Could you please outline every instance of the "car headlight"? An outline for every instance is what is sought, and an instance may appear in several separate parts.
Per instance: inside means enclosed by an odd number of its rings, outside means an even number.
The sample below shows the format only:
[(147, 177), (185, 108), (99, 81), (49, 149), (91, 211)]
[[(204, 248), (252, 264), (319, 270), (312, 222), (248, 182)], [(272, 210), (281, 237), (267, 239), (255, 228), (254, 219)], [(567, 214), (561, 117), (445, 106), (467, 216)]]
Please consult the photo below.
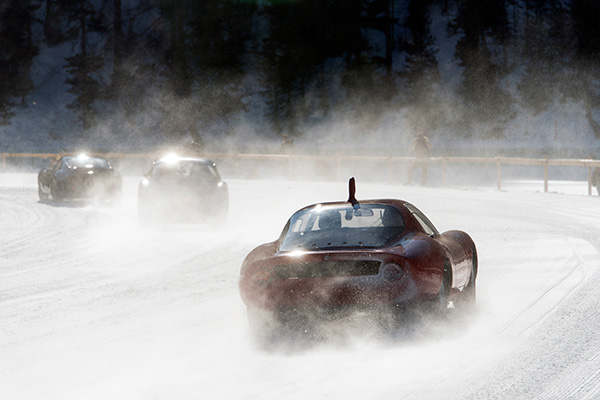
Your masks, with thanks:
[(400, 266), (398, 264), (394, 263), (389, 263), (384, 265), (383, 274), (384, 279), (388, 281), (393, 282), (399, 280), (402, 276), (402, 270)]
[(141, 182), (142, 185), (144, 186), (148, 186), (149, 184), (149, 180), (147, 178), (143, 178)]

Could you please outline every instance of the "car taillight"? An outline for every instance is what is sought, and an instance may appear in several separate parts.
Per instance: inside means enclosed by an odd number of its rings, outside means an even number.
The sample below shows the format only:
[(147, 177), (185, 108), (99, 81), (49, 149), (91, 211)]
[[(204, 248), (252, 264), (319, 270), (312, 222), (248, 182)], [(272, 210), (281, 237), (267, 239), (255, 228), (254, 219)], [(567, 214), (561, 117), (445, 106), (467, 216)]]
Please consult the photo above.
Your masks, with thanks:
[(383, 273), (383, 277), (388, 281), (393, 282), (399, 280), (402, 276), (402, 271), (401, 267), (397, 264), (393, 263), (389, 263), (385, 265), (384, 266)]

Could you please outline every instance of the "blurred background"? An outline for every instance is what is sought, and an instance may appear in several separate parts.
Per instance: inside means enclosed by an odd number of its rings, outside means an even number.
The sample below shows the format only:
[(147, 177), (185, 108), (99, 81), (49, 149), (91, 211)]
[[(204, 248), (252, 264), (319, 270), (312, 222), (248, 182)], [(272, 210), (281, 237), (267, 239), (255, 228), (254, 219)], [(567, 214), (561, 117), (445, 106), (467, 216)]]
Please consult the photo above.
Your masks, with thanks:
[(84, 147), (96, 151), (143, 151), (195, 142), (208, 152), (279, 153), (292, 150), (297, 154), (407, 156), (413, 135), (423, 131), (430, 139), (434, 156), (483, 156), (597, 158), (600, 147), (600, 82), (596, 74), (600, 53), (600, 4), (592, 0), (230, 0), (4, 0), (0, 4), (0, 152), (60, 152)]

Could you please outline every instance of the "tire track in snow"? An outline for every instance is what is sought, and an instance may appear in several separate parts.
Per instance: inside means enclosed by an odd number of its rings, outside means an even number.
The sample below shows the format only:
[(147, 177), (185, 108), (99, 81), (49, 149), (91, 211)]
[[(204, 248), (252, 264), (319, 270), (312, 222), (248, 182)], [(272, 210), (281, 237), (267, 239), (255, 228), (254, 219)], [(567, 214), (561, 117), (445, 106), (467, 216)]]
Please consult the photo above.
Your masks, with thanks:
[[(467, 399), (494, 398), (547, 399), (588, 397), (598, 392), (598, 366), (590, 372), (591, 363), (559, 352), (563, 346), (577, 354), (581, 351), (571, 349), (569, 343), (572, 330), (568, 330), (546, 347), (537, 344), (541, 333), (544, 342), (550, 341), (546, 332), (564, 326), (582, 327), (582, 320), (572, 325), (562, 320), (558, 326), (552, 321), (562, 318), (562, 313), (569, 313), (580, 304), (585, 308), (596, 308), (597, 291), (588, 287), (599, 287), (594, 278), (598, 276), (600, 248), (598, 237), (598, 226), (593, 221), (600, 222), (600, 216), (596, 208), (593, 213), (569, 212), (570, 200), (568, 196), (559, 196), (559, 202), (543, 203), (548, 197), (541, 197), (536, 201), (529, 201), (526, 196), (514, 202), (521, 205), (526, 204), (525, 210), (536, 210), (536, 213), (522, 215), (515, 225), (531, 224), (539, 226), (548, 226), (548, 235), (560, 238), (572, 250), (572, 256), (563, 261), (564, 271), (555, 267), (548, 270), (552, 275), (539, 278), (548, 280), (545, 289), (530, 296), (524, 306), (518, 304), (515, 309), (519, 310), (499, 331), (488, 338), (489, 342), (482, 344), (473, 336), (473, 343), (481, 353), (458, 363), (453, 371), (440, 380), (436, 379), (411, 393), (408, 398), (446, 398)], [(544, 220), (535, 219), (539, 209), (549, 216)], [(565, 378), (563, 372), (571, 367), (575, 370)], [(540, 263), (547, 262), (543, 253), (533, 251), (541, 256)], [(557, 244), (553, 242), (547, 246), (553, 250)], [(480, 262), (481, 272), (485, 273), (484, 263)], [(552, 359), (556, 360), (556, 366), (549, 366)], [(532, 343), (535, 351), (529, 349)], [(522, 269), (527, 264), (521, 263)], [(552, 355), (553, 350), (559, 353)], [(566, 340), (561, 340), (563, 334)]]
[[(416, 204), (427, 203), (443, 226), (462, 220), (481, 246), (480, 314), (460, 321), (457, 326), (441, 324), (434, 327), (446, 336), (428, 336), (411, 341), (381, 345), (371, 343), (289, 355), (254, 353), (245, 338), (243, 306), (236, 291), (240, 263), (258, 237), (276, 237), (289, 208), (295, 208), (285, 195), (268, 205), (273, 189), (287, 190), (279, 183), (254, 181), (232, 183), (232, 216), (253, 226), (228, 226), (231, 235), (208, 232), (139, 229), (130, 213), (134, 207), (111, 210), (46, 207), (50, 215), (36, 218), (21, 214), (30, 231), (62, 232), (61, 241), (50, 235), (41, 238), (40, 249), (23, 239), (13, 260), (22, 268), (34, 258), (47, 254), (37, 270), (16, 275), (0, 266), (0, 287), (18, 288), (19, 297), (0, 302), (0, 319), (13, 327), (0, 326), (0, 346), (4, 350), (0, 365), (0, 376), (11, 383), (10, 392), (31, 398), (191, 399), (229, 394), (228, 398), (409, 398), (567, 398), (560, 394), (590, 396), (597, 392), (597, 357), (600, 344), (594, 342), (597, 330), (587, 329), (575, 338), (564, 326), (593, 322), (594, 303), (596, 267), (589, 259), (598, 255), (598, 244), (589, 238), (598, 232), (579, 235), (577, 228), (588, 224), (578, 221), (567, 224), (568, 213), (557, 220), (540, 221), (538, 198), (551, 204), (553, 216), (571, 197), (517, 196), (524, 210), (509, 210), (506, 215), (499, 213), (490, 219), (488, 203), (499, 209), (511, 198), (505, 194), (412, 188), (400, 188), (399, 193), (409, 190)], [(505, 311), (500, 324), (493, 324), (495, 303), (511, 299), (496, 299), (493, 285), (505, 283), (507, 274), (519, 279), (530, 279), (535, 271), (536, 280), (531, 293)], [(10, 216), (10, 223), (18, 224), (18, 214), (39, 206), (33, 191), (17, 191), (10, 200), (26, 208)], [(548, 245), (551, 237), (553, 246), (575, 247), (577, 255), (563, 256), (526, 247), (528, 241)], [(296, 192), (323, 185), (294, 183)], [(266, 222), (275, 233), (266, 232), (262, 218), (267, 215), (278, 220)], [(529, 231), (521, 237), (513, 233), (523, 224)], [(526, 245), (520, 248), (503, 248), (521, 239)], [(55, 250), (68, 237), (72, 247)], [(293, 202), (311, 202), (309, 192)], [(243, 211), (249, 207), (255, 212), (248, 221)], [(516, 263), (508, 269), (502, 264), (505, 260)], [(35, 378), (37, 388), (24, 386)], [(592, 202), (576, 200), (590, 209)], [(320, 193), (316, 201), (331, 198)], [(518, 291), (502, 292), (510, 298)], [(595, 250), (589, 248), (585, 241), (594, 243)], [(257, 235), (252, 227), (263, 227)], [(591, 350), (581, 351), (588, 342)]]

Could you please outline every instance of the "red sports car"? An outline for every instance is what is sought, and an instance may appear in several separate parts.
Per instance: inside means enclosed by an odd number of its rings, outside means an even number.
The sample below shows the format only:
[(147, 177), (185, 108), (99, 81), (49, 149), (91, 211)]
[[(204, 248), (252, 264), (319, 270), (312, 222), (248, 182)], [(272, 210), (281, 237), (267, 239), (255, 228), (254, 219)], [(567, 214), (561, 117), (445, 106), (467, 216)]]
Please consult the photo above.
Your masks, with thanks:
[(350, 197), (348, 202), (331, 202), (312, 205), (301, 209), (291, 216), (278, 240), (261, 245), (250, 252), (243, 262), (239, 283), (241, 296), (248, 309), (250, 327), (261, 330), (279, 328), (309, 317), (319, 320), (329, 320), (344, 316), (353, 311), (389, 311), (400, 323), (406, 311), (424, 306), (429, 310), (443, 311), (449, 308), (473, 305), (476, 295), (477, 254), (474, 242), (467, 233), (455, 230), (440, 233), (421, 211), (407, 201), (390, 199), (357, 201), (354, 196), (355, 186), (353, 177), (350, 182)]

